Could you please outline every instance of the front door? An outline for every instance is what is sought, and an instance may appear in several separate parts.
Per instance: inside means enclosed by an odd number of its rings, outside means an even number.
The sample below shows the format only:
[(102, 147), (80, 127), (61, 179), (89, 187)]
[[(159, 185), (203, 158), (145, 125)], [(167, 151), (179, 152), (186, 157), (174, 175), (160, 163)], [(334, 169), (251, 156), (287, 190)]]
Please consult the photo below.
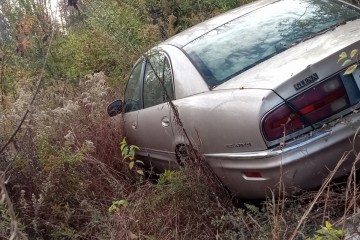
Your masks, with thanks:
[(137, 135), (138, 129), (138, 115), (139, 111), (142, 107), (141, 89), (141, 85), (142, 81), (141, 81), (143, 70), (143, 60), (139, 60), (135, 66), (129, 78), (126, 88), (124, 96), (124, 102), (125, 104), (123, 117), (124, 121), (124, 128), (125, 134), (128, 143), (134, 145), (138, 145), (138, 139)]

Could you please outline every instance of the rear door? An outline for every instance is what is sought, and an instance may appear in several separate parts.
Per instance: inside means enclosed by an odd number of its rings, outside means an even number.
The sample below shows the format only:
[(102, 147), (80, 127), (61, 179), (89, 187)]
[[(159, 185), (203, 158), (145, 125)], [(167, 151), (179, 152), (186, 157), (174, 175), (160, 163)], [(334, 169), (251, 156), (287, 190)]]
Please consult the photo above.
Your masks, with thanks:
[(173, 130), (172, 125), (171, 109), (168, 102), (168, 98), (173, 99), (174, 97), (173, 75), (169, 59), (164, 53), (158, 52), (147, 57), (145, 66), (143, 82), (143, 109), (139, 111), (138, 118), (138, 145), (142, 150), (146, 150), (148, 153), (153, 167), (162, 169), (165, 168), (172, 168), (177, 166), (176, 162)]

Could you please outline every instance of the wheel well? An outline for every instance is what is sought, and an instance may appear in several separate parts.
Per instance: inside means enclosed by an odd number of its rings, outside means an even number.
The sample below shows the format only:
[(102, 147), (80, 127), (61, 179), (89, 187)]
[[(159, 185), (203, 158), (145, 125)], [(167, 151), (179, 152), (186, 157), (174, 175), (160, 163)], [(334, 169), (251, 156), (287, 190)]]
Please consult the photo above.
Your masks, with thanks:
[(181, 144), (177, 144), (175, 148), (175, 152), (177, 161), (180, 166), (183, 166), (187, 160), (189, 156), (188, 151), (188, 147), (190, 147), (186, 144), (182, 143)]

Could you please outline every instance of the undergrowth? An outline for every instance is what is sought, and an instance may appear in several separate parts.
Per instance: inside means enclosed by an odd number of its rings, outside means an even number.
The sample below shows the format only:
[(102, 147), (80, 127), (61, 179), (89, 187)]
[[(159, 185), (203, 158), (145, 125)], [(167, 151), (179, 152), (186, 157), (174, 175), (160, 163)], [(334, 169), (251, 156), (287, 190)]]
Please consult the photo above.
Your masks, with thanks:
[[(17, 48), (15, 42), (0, 52), (2, 68), (0, 77), (7, 84), (1, 83), (0, 126), (0, 148), (4, 145), (20, 122), (25, 112), (29, 109), (29, 114), (19, 132), (0, 157), (0, 239), (56, 239), (266, 239), (291, 239), (295, 232), (296, 239), (315, 238), (318, 230), (328, 226), (327, 221), (332, 224), (334, 231), (344, 229), (349, 232), (344, 224), (352, 220), (347, 217), (359, 212), (359, 191), (354, 170), (347, 184), (326, 187), (320, 192), (307, 192), (292, 198), (268, 199), (260, 203), (250, 202), (239, 208), (234, 207), (230, 198), (204, 166), (202, 158), (194, 154), (192, 164), (175, 171), (164, 171), (155, 183), (142, 177), (141, 166), (130, 167), (137, 163), (132, 154), (124, 161), (119, 147), (123, 135), (121, 117), (110, 119), (105, 112), (108, 101), (119, 97), (123, 86), (109, 87), (123, 82), (125, 74), (140, 55), (140, 50), (198, 22), (248, 1), (196, 1), (196, 5), (189, 1), (120, 1), (108, 2), (93, 0), (83, 8), (83, 15), (65, 15), (68, 26), (62, 39), (60, 30), (47, 67), (46, 80), (34, 105), (28, 109), (33, 94), (42, 56), (38, 57), (29, 54), (43, 52), (49, 36), (46, 29), (31, 29), (29, 40), (32, 44), (26, 44), (25, 58), (8, 53)], [(46, 14), (41, 15), (41, 8), (36, 8), (36, 18), (30, 14), (30, 1), (20, 1), (19, 6), (26, 3), (26, 19), (34, 20), (46, 23)], [(12, 11), (8, 16), (12, 29), (16, 29), (17, 19)], [(6, 14), (12, 6), (2, 5), (1, 13)], [(126, 22), (118, 15), (128, 14)], [(10, 40), (18, 40), (16, 33)], [(37, 66), (29, 64), (36, 59)], [(298, 222), (304, 220), (297, 231)], [(36, 42), (38, 35), (42, 37), (41, 41)], [(90, 26), (92, 31), (85, 31)], [(110, 78), (100, 70), (105, 71)], [(358, 231), (356, 227), (351, 231)]]

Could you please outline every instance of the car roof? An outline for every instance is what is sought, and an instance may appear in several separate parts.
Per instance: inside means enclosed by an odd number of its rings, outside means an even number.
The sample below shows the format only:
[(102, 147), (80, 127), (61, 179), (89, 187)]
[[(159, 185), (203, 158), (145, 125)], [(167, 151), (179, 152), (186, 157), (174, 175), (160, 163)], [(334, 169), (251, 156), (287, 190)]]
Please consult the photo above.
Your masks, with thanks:
[(215, 17), (196, 25), (170, 38), (161, 44), (168, 44), (176, 46), (181, 48), (210, 31), (215, 29), (235, 19), (245, 15), (253, 11), (273, 3), (277, 2), (282, 0), (262, 0), (253, 2), (234, 9)]

